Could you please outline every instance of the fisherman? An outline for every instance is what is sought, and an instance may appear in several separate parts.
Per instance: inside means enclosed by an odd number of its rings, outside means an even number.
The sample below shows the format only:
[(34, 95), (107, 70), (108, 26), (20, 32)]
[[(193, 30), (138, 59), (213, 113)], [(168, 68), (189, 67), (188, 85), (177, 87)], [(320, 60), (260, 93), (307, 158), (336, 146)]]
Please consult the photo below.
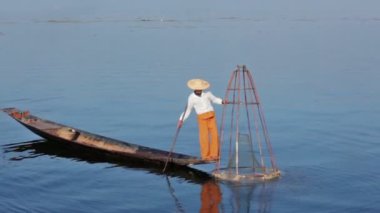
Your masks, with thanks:
[(213, 161), (219, 160), (219, 142), (217, 126), (216, 117), (213, 106), (212, 106), (211, 102), (218, 104), (226, 104), (227, 102), (218, 97), (216, 97), (209, 91), (203, 91), (211, 86), (208, 82), (202, 79), (192, 79), (187, 82), (187, 86), (194, 91), (194, 92), (189, 95), (186, 110), (182, 113), (178, 122), (177, 128), (182, 127), (183, 123), (189, 116), (193, 107), (197, 114), (199, 129), (199, 140), (200, 144), (201, 156), (202, 160)]

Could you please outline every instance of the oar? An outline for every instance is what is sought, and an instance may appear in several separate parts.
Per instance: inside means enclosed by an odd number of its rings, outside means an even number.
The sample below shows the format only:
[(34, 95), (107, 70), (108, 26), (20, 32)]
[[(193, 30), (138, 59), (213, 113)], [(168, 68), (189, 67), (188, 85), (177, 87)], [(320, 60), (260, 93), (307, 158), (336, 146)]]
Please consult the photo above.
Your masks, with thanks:
[[(170, 158), (175, 146), (180, 130), (182, 126), (182, 125), (178, 126), (177, 126), (174, 138), (173, 139), (173, 140), (168, 156), (166, 160), (165, 165), (162, 172), (165, 172), (166, 169)], [(180, 119), (180, 120), (183, 124), (183, 120), (186, 113), (187, 108), (187, 104), (185, 107), (185, 109)]]

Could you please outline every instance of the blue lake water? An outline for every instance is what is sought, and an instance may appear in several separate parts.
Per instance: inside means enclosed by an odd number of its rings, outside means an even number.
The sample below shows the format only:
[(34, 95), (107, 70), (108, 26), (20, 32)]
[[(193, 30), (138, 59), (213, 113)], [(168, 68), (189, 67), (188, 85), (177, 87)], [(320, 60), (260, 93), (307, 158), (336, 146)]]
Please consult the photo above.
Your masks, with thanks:
[[(173, 1), (152, 2), (94, 1), (74, 2), (44, 1), (16, 3), (4, 1), (0, 10), (0, 108), (15, 107), (31, 111), (35, 115), (102, 135), (168, 151), (174, 135), (177, 120), (184, 107), (189, 91), (186, 87), (187, 80), (198, 76), (210, 80), (214, 95), (223, 96), (231, 73), (238, 64), (245, 64), (252, 71), (261, 97), (275, 155), (282, 174), (281, 179), (269, 183), (240, 186), (200, 179), (183, 170), (165, 175), (155, 168), (139, 164), (116, 162), (107, 158), (77, 151), (43, 141), (4, 114), (0, 113), (0, 208), (2, 212), (195, 212), (209, 208), (207, 199), (221, 198), (216, 208), (221, 212), (380, 212), (380, 189), (378, 163), (380, 159), (380, 95), (380, 28), (379, 3), (372, 1), (321, 1), (314, 3), (294, 0), (287, 3), (282, 2), (241, 1), (235, 2), (197, 1), (180, 4)], [(196, 119), (193, 113), (181, 131), (175, 151), (198, 156), (199, 150)], [(221, 116), (221, 106), (215, 106), (217, 115)]]

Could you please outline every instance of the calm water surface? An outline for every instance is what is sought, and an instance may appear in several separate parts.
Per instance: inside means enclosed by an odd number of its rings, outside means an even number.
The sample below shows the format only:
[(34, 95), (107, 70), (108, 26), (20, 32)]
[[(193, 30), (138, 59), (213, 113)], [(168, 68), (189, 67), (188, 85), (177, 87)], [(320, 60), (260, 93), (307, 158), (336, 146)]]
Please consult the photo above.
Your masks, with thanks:
[[(241, 185), (218, 183), (188, 171), (179, 171), (163, 174), (156, 167), (130, 162), (119, 162), (102, 155), (80, 151), (42, 140), (2, 113), (0, 117), (0, 208), (2, 212), (194, 212), (215, 207), (207, 205), (210, 199), (220, 200), (216, 207), (221, 212), (380, 212), (380, 189), (378, 163), (380, 159), (380, 99), (379, 95), (380, 65), (380, 29), (379, 4), (373, 1), (364, 1), (359, 5), (353, 1), (326, 1), (310, 4), (295, 0), (285, 4), (278, 1), (272, 3), (240, 1), (236, 3), (194, 2), (183, 5), (169, 1), (148, 4), (117, 1), (108, 3), (97, 1), (89, 8), (84, 3), (39, 1), (32, 5), (6, 2), (0, 11), (0, 107), (16, 107), (29, 110), (38, 116), (99, 134), (151, 147), (169, 150), (178, 117), (182, 110), (189, 92), (185, 82), (192, 77), (206, 78), (211, 82), (213, 94), (223, 96), (230, 73), (237, 64), (246, 64), (253, 73), (263, 104), (275, 154), (283, 175), (279, 180), (265, 184)], [(186, 123), (177, 142), (176, 151), (198, 156), (197, 127), (194, 113)], [(220, 117), (221, 107), (215, 106)]]

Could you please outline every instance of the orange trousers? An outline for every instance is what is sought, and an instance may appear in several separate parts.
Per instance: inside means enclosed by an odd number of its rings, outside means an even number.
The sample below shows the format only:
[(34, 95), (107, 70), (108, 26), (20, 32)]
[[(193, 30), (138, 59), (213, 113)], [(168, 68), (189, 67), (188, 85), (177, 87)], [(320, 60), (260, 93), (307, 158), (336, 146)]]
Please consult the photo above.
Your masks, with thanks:
[(198, 115), (199, 135), (200, 146), (201, 156), (202, 159), (210, 160), (211, 159), (219, 158), (219, 143), (217, 125), (215, 114), (215, 112), (211, 111), (212, 112), (203, 113)]

